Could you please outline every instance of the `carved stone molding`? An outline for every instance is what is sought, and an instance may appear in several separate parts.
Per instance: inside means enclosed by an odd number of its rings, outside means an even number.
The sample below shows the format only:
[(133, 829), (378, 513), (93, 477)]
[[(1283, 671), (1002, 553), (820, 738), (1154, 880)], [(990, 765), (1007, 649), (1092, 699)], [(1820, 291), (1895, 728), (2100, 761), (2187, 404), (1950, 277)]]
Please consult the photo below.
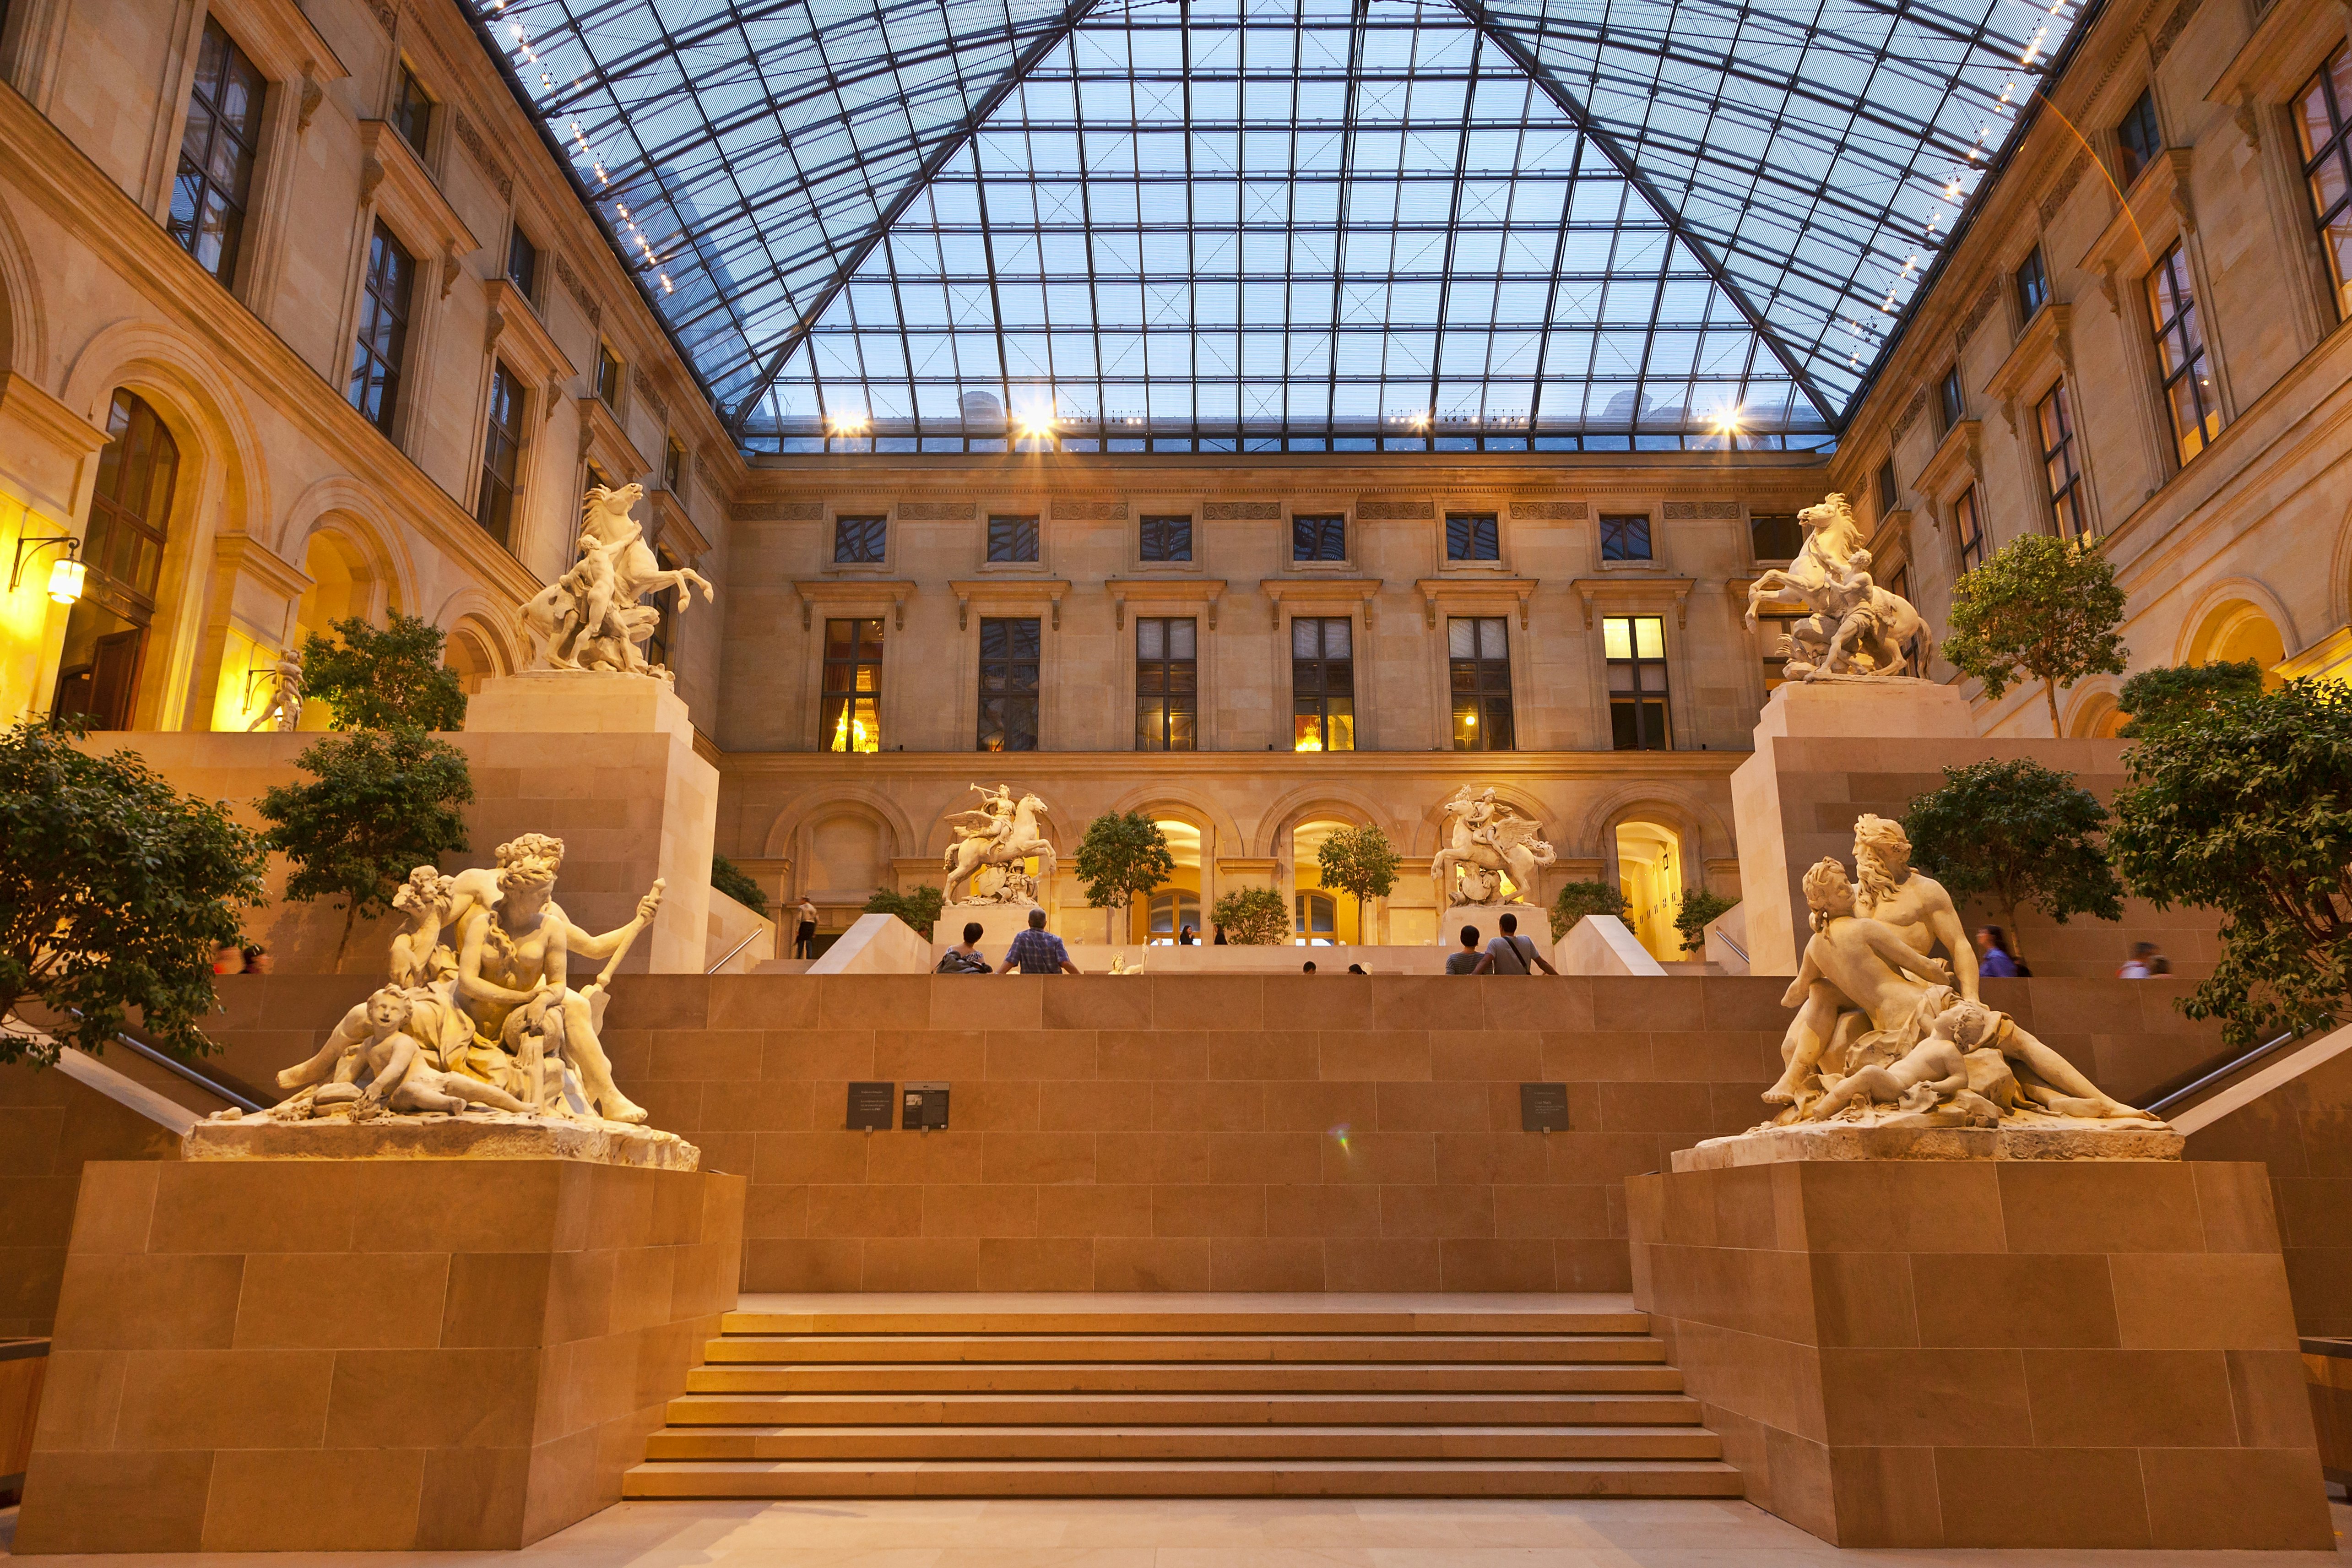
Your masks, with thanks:
[(1276, 500), (1249, 500), (1245, 501), (1211, 501), (1203, 505), (1203, 521), (1277, 521), (1283, 516), (1282, 504)]
[(1997, 276), (1988, 279), (1969, 309), (1954, 335), (1955, 353), (1963, 353), (1974, 334), (1997, 307), (1999, 301), (2000, 279)]
[(660, 422), (667, 426), (669, 419), (669, 409), (666, 399), (659, 394), (652, 379), (640, 364), (632, 366), (632, 381), (636, 391), (646, 401)]
[(1513, 500), (1509, 505), (1509, 513), (1513, 518), (1535, 521), (1580, 521), (1588, 517), (1588, 504), (1583, 501), (1551, 501)]
[(1051, 503), (1050, 515), (1055, 519), (1079, 521), (1123, 521), (1129, 516), (1129, 506), (1125, 500), (1057, 499)]
[(1434, 500), (1429, 498), (1400, 497), (1360, 497), (1356, 509), (1356, 516), (1360, 521), (1405, 521), (1433, 519), (1435, 515)]
[(1916, 421), (1925, 409), (1927, 395), (1925, 386), (1916, 390), (1892, 425), (1889, 442), (1899, 442)]
[(977, 516), (976, 503), (971, 500), (934, 500), (901, 502), (894, 510), (898, 517), (907, 521), (970, 521)]
[(479, 131), (461, 110), (454, 113), (454, 132), (457, 139), (498, 190), (501, 200), (512, 200), (514, 179), (490, 151)]
[(2200, 0), (2180, 0), (2150, 40), (2151, 63), (2160, 65), (2196, 13)]
[(1139, 610), (1190, 609), (1204, 612), (1209, 629), (1217, 629), (1220, 600), (1228, 584), (1223, 579), (1168, 577), (1135, 578), (1111, 578), (1106, 583), (1115, 605), (1115, 629), (1124, 631), (1128, 606), (1132, 601)]
[(824, 508), (822, 502), (783, 500), (748, 503), (733, 508), (731, 515), (736, 521), (750, 522), (824, 521)]
[(990, 610), (1017, 610), (1034, 607), (1041, 599), (1049, 605), (1052, 628), (1060, 629), (1062, 605), (1072, 585), (1067, 580), (1026, 578), (953, 581), (948, 585), (957, 598), (959, 631), (969, 629), (969, 611), (976, 601), (984, 613)]
[(1670, 598), (1679, 629), (1686, 629), (1688, 602), (1696, 579), (1689, 577), (1629, 577), (1578, 578), (1570, 584), (1580, 597), (1584, 629), (1591, 630), (1596, 600), (1607, 610), (1636, 610), (1663, 607), (1663, 602)]
[(2088, 152), (2078, 152), (2042, 199), (2039, 209), (2041, 219), (2045, 226), (2054, 220), (2055, 215), (2071, 195), (2091, 163)]
[(554, 254), (554, 266), (558, 278), (586, 315), (592, 326), (601, 328), (601, 305), (560, 250)]
[(1697, 501), (1667, 501), (1664, 503), (1664, 521), (1738, 520), (1742, 514), (1740, 503), (1735, 500), (1711, 500)]

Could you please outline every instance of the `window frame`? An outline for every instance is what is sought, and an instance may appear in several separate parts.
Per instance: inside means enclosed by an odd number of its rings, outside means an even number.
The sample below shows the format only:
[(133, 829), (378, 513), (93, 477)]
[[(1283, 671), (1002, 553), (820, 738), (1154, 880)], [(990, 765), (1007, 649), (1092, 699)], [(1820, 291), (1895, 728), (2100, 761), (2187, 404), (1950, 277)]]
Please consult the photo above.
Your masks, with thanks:
[(1450, 565), (1501, 565), (1499, 510), (1472, 509), (1444, 512), (1445, 559)]
[[(2173, 456), (2177, 467), (2184, 468), (2210, 446), (2225, 425), (2218, 387), (2213, 382), (2212, 347), (2204, 333), (2189, 254), (2183, 238), (2177, 238), (2164, 251), (2143, 280), (2143, 299), (2149, 311), (2158, 379), (2158, 395), (2173, 435)], [(2183, 390), (2194, 405), (2198, 422), (2189, 429), (2182, 429), (2175, 388)], [(2170, 283), (2179, 306), (2168, 316), (2161, 301), (2160, 280)], [(2177, 347), (2182, 357), (2176, 366), (2170, 358)]]
[[(2352, 318), (2352, 106), (2338, 96), (2336, 76), (2339, 66), (2352, 63), (2347, 46), (2340, 41), (2304, 82), (2288, 106), (2301, 154), (2297, 164), (2323, 266), (2332, 284), (2332, 300), (2338, 322)], [(2309, 104), (2316, 93), (2329, 123), (2326, 141), (2315, 148), (2311, 146)], [(2334, 201), (2322, 207), (2316, 179), (2319, 170), (2333, 163), (2339, 189)], [(2342, 248), (2330, 240), (2331, 215), (2342, 237)]]
[[(889, 512), (841, 511), (834, 513), (831, 564), (837, 566), (887, 566), (890, 539)], [(872, 553), (844, 554), (844, 545), (870, 538)]]
[[(1803, 534), (1798, 513), (1759, 512), (1752, 510), (1747, 515), (1751, 563), (1758, 564), (1778, 563), (1793, 561), (1801, 549)], [(1765, 554), (1759, 542), (1759, 523), (1786, 524), (1790, 537), (1785, 541), (1794, 547), (1785, 553)]]
[[(1453, 750), (1458, 752), (1517, 751), (1515, 700), (1509, 645), (1509, 616), (1471, 615), (1446, 616), (1448, 691)], [(1454, 627), (1465, 624), (1470, 626), (1474, 650), (1467, 658), (1454, 653)], [(1496, 657), (1487, 654), (1489, 630), (1503, 651)], [(1465, 725), (1465, 706), (1473, 721)], [(1500, 724), (1496, 722), (1499, 704)]]
[[(846, 755), (873, 754), (880, 752), (883, 731), (880, 713), (884, 667), (889, 640), (883, 616), (826, 616), (820, 658), (818, 750), (831, 753)], [(862, 749), (854, 744), (858, 699), (866, 699), (870, 711), (872, 745)], [(842, 625), (851, 626), (848, 658), (834, 656), (834, 627)], [(871, 668), (871, 687), (858, 685), (860, 672)], [(840, 728), (845, 744), (834, 745), (831, 731)], [(869, 646), (863, 628), (872, 626), (872, 640)], [(863, 657), (870, 645), (872, 658)]]
[[(1351, 534), (1349, 515), (1343, 510), (1311, 510), (1294, 512), (1289, 517), (1291, 545), (1289, 559), (1291, 564), (1321, 567), (1346, 565), (1350, 559)], [(1302, 527), (1311, 529), (1311, 553), (1301, 554)], [(1337, 553), (1326, 552), (1327, 545), (1336, 542)]]
[[(1034, 616), (980, 616), (974, 668), (976, 672), (975, 750), (983, 752), (1034, 752), (1042, 749), (1042, 675), (1044, 658), (1043, 617)], [(992, 746), (988, 743), (991, 701), (1003, 704), (997, 732), (1005, 743)], [(992, 655), (989, 646), (992, 629), (1002, 627), (1006, 645), (1003, 651)], [(1034, 654), (1024, 658), (1016, 641), (1024, 626), (1033, 642)], [(1025, 734), (1016, 730), (1013, 721), (1024, 704), (1029, 721)], [(997, 689), (991, 691), (992, 678), (1001, 682)], [(1021, 685), (1025, 665), (1027, 685)]]
[[(1042, 516), (1037, 513), (987, 513), (983, 524), (983, 561), (990, 565), (1035, 565), (1042, 563)], [(1004, 525), (1003, 531), (1007, 552), (999, 554), (1000, 525)], [(1025, 531), (1026, 554), (1022, 552)]]
[(2037, 243), (2030, 247), (2011, 275), (2021, 322), (2030, 321), (2049, 300), (2051, 292), (2046, 263), (2041, 245)]
[[(2034, 430), (2042, 468), (2046, 497), (2057, 537), (2083, 542), (2093, 537), (2087, 512), (2087, 489), (2078, 456), (2078, 434), (2069, 407), (2066, 381), (2061, 376), (2033, 406)], [(2051, 428), (2053, 419), (2058, 428), (2054, 445)]]
[[(2167, 148), (2151, 82), (2131, 101), (2115, 125), (2117, 186), (2127, 191), (2148, 168), (2158, 162)], [(2147, 140), (2145, 149), (2139, 143), (2140, 135)]]
[[(183, 121), (164, 221), (167, 235), (216, 281), (235, 292), (250, 247), (246, 244), (247, 225), (254, 219), (254, 185), (260, 177), (272, 80), (216, 16), (207, 16), (196, 49), (197, 57), (187, 100), (181, 107)], [(230, 130), (214, 97), (225, 96), (231, 75), (240, 62), (256, 82), (250, 97), (250, 138)], [(209, 193), (223, 191), (222, 206), (233, 216), (216, 259), (207, 264), (199, 250), (205, 233), (200, 221)], [(213, 154), (221, 135), (227, 134), (237, 147), (238, 187), (232, 195), (218, 184), (212, 171)], [(196, 109), (202, 104), (208, 127), (205, 158), (192, 160), (187, 141), (197, 126)], [(204, 53), (216, 36), (224, 49), (215, 75), (218, 83), (208, 96)], [(181, 193), (194, 178), (195, 195), (185, 225), (180, 218)]]
[[(512, 552), (514, 519), (521, 496), (521, 463), (525, 439), (530, 388), (526, 381), (511, 370), (502, 358), (494, 357), (485, 403), (485, 430), (475, 518), (478, 525), (500, 545)], [(495, 489), (503, 490), (504, 516), (494, 525), (488, 515)], [(502, 424), (499, 417), (500, 384), (507, 386), (511, 422)], [(499, 472), (502, 442), (505, 472)]]
[[(522, 298), (536, 310), (539, 307), (539, 288), (543, 277), (544, 252), (530, 237), (519, 218), (510, 226), (509, 239), (502, 274)], [(528, 254), (523, 275), (519, 275), (516, 268), (518, 248)]]
[[(1656, 562), (1656, 529), (1653, 513), (1645, 510), (1639, 511), (1599, 512), (1596, 521), (1598, 546), (1601, 563), (1604, 567), (1653, 564)], [(1622, 525), (1639, 524), (1642, 550), (1640, 554), (1612, 553), (1612, 524), (1620, 525), (1616, 531), (1619, 540), (1622, 539), (1627, 530)]]
[[(1135, 749), (1139, 752), (1200, 751), (1200, 628), (1196, 616), (1139, 616), (1133, 617), (1134, 696), (1136, 717)], [(1180, 625), (1188, 627), (1193, 651), (1190, 658), (1179, 658), (1171, 652), (1173, 629)], [(1144, 629), (1148, 624), (1159, 627), (1162, 652), (1157, 658), (1148, 658), (1143, 651)], [(1147, 706), (1157, 704), (1158, 743), (1150, 743), (1146, 734), (1152, 721), (1147, 717)], [(1189, 738), (1177, 743), (1178, 714), (1190, 715)], [(1175, 689), (1180, 665), (1189, 679), (1189, 688), (1181, 692)], [(1157, 670), (1159, 691), (1147, 691), (1147, 671)]]
[(1883, 460), (1875, 474), (1875, 482), (1881, 519), (1900, 509), (1900, 484), (1891, 450)]
[(1937, 384), (1937, 405), (1942, 429), (1945, 433), (1968, 420), (1966, 387), (1960, 364), (1956, 361), (1948, 366)]
[[(1138, 513), (1136, 542), (1138, 563), (1144, 565), (1182, 565), (1195, 563), (1197, 520), (1193, 512), (1168, 512)], [(1182, 553), (1153, 553), (1152, 524), (1169, 525), (1181, 523)], [(1171, 542), (1164, 538), (1160, 542), (1163, 551)], [(1158, 531), (1163, 536), (1171, 531), (1164, 526)]]
[(605, 340), (598, 339), (593, 395), (617, 417), (621, 411), (621, 400), (625, 379), (625, 363)]
[[(1634, 614), (1602, 616), (1603, 668), (1613, 751), (1673, 751), (1675, 725), (1671, 710), (1672, 689), (1667, 642), (1663, 615)], [(1654, 657), (1641, 653), (1640, 624), (1646, 622), (1657, 626), (1658, 651)], [(1608, 642), (1612, 626), (1624, 626), (1628, 653), (1622, 657), (1609, 655)], [(1620, 736), (1620, 709), (1632, 712), (1633, 743), (1627, 746)], [(1647, 742), (1647, 715), (1654, 705), (1662, 728), (1657, 745)], [(1617, 683), (1617, 674), (1622, 668), (1633, 682), (1621, 692)], [(1658, 683), (1653, 690), (1644, 678), (1654, 671)]]
[[(402, 396), (410, 328), (415, 325), (417, 260), (380, 216), (374, 218), (369, 240), (368, 260), (363, 274), (346, 400), (386, 437), (397, 440), (404, 404)], [(379, 250), (399, 255), (405, 273), (397, 282), (398, 302), (396, 308), (379, 285)], [(376, 411), (372, 414), (362, 395), (366, 385), (361, 379), (372, 361), (382, 361), (390, 370), (383, 381), (387, 390)], [(370, 338), (381, 335), (393, 345), (389, 353), (380, 353), (369, 347)], [(383, 333), (377, 312), (393, 311), (392, 331)]]
[(1988, 552), (1980, 482), (1972, 479), (1952, 500), (1954, 543), (1958, 572), (1962, 575), (1982, 564)]
[[(429, 91), (408, 59), (404, 56), (397, 58), (385, 118), (422, 163), (429, 161), (429, 144), (440, 103)], [(412, 116), (418, 121), (412, 129)]]
[[(1284, 631), (1291, 665), (1291, 751), (1318, 752), (1354, 751), (1360, 717), (1355, 708), (1354, 652), (1359, 634), (1352, 616), (1293, 615)], [(1317, 653), (1302, 660), (1297, 652), (1298, 627), (1312, 624), (1316, 628)], [(1310, 717), (1317, 721), (1316, 745), (1301, 747), (1298, 720)], [(1335, 626), (1344, 628), (1348, 651), (1336, 658), (1329, 651), (1329, 631)], [(1315, 668), (1314, 690), (1303, 690), (1299, 679), (1302, 665)], [(1335, 690), (1332, 675), (1334, 666), (1345, 665), (1344, 691)], [(1334, 744), (1335, 720), (1345, 718), (1346, 744)], [(1345, 703), (1345, 715), (1333, 711), (1334, 702)], [(1302, 705), (1314, 704), (1312, 714), (1301, 712)]]
[(664, 459), (663, 489), (675, 496), (681, 493), (687, 471), (687, 448), (675, 436), (666, 437)]

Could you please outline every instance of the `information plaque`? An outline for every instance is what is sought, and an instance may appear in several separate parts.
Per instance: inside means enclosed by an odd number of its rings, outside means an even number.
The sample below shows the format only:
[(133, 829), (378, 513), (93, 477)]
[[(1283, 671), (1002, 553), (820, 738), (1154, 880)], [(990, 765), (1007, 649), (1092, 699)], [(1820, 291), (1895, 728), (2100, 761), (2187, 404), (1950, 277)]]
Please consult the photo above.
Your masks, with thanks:
[(887, 1131), (894, 1127), (894, 1082), (852, 1082), (847, 1085), (846, 1130)]
[(1521, 1083), (1520, 1097), (1523, 1131), (1546, 1132), (1570, 1130), (1566, 1084), (1562, 1083)]
[(945, 1082), (909, 1083), (903, 1084), (901, 1126), (903, 1130), (945, 1130), (949, 1125), (950, 1086)]

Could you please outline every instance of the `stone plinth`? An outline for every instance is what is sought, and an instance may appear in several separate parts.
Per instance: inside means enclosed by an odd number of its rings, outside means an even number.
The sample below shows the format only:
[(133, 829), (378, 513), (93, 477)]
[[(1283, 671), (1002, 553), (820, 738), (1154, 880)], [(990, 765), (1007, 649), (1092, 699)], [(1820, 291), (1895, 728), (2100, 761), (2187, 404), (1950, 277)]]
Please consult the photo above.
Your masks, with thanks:
[[(945, 907), (932, 926), (932, 962), (961, 940), (963, 925), (976, 921), (984, 927), (979, 948), (989, 962), (1000, 967), (1005, 952), (1014, 936), (1027, 926), (1031, 905), (971, 904)], [(1063, 938), (1066, 944), (1099, 942), (1104, 930), (1102, 910), (1080, 908), (1064, 910), (1060, 921), (1049, 921), (1048, 929)], [(1114, 917), (1113, 924), (1122, 926), (1128, 922), (1125, 910)]]
[(740, 1177), (550, 1161), (457, 1161), (93, 1163), (85, 1167), (49, 1371), (15, 1547), (18, 1552), (494, 1549), (520, 1547), (607, 1505), (738, 1290), (745, 1185)]
[(2096, 1125), (2079, 1123), (1978, 1128), (1955, 1126), (1861, 1126), (1840, 1122), (1803, 1123), (1704, 1142), (1672, 1154), (1672, 1168), (1679, 1173), (1808, 1161), (1855, 1161), (2179, 1160), (2186, 1139), (2170, 1128)]
[(2095, 1161), (1797, 1161), (1628, 1178), (1635, 1292), (1757, 1503), (1840, 1547), (2334, 1548), (2265, 1170), (2256, 1163)]
[(340, 1116), (286, 1122), (258, 1116), (199, 1121), (184, 1137), (181, 1154), (186, 1160), (451, 1160), (498, 1161), (554, 1159), (689, 1173), (698, 1168), (698, 1150), (673, 1133), (637, 1125), (498, 1115), (429, 1115), (357, 1122)]

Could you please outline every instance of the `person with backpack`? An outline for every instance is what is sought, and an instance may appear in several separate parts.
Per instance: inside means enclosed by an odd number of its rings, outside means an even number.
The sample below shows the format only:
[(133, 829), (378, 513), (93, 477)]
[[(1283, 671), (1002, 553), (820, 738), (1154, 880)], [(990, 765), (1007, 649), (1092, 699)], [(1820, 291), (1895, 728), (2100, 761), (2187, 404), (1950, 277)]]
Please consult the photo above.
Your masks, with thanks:
[(992, 973), (992, 967), (978, 950), (977, 943), (984, 933), (984, 927), (978, 921), (970, 921), (963, 926), (961, 942), (943, 954), (934, 972), (940, 974), (983, 974)]
[(1472, 973), (1479, 974), (1493, 973), (1514, 975), (1531, 975), (1538, 967), (1547, 973), (1557, 975), (1559, 972), (1542, 955), (1532, 940), (1517, 935), (1516, 915), (1507, 912), (1498, 917), (1500, 934), (1487, 943), (1485, 955)]

